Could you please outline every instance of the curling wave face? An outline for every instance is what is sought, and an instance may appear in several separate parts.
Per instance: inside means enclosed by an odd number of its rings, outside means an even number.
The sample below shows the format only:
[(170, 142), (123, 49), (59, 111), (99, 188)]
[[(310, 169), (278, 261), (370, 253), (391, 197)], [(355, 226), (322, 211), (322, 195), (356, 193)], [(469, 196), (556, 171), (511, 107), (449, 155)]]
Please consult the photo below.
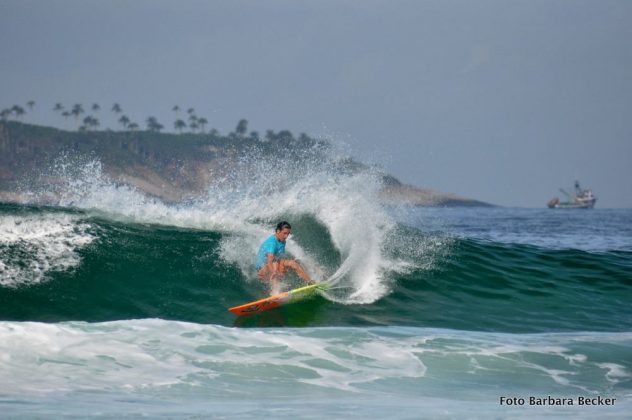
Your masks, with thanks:
[[(589, 331), (630, 331), (632, 327), (629, 303), (632, 298), (631, 253), (621, 250), (592, 252), (587, 250), (547, 248), (522, 244), (509, 244), (428, 233), (397, 222), (379, 247), (381, 260), (393, 266), (376, 274), (377, 287), (369, 286), (365, 294), (352, 277), (364, 269), (365, 254), (360, 256), (357, 270), (351, 252), (345, 255), (343, 245), (337, 246), (330, 229), (316, 215), (296, 215), (295, 237), (289, 247), (313, 269), (318, 267), (328, 274), (343, 273), (325, 298), (318, 298), (262, 316), (238, 321), (225, 309), (267, 295), (266, 285), (256, 279), (253, 263), (257, 240), (269, 234), (263, 221), (250, 221), (233, 230), (192, 228), (163, 224), (134, 222), (102, 212), (9, 205), (0, 205), (0, 262), (0, 319), (30, 321), (102, 321), (153, 317), (193, 322), (248, 326), (343, 326), (400, 325), (508, 332)], [(174, 218), (192, 214), (190, 207), (173, 211)], [(301, 284), (299, 279), (289, 279), (287, 287)], [(357, 304), (360, 296), (377, 299)]]
[(82, 161), (65, 157), (54, 164), (55, 177), (63, 181), (57, 187), (60, 207), (77, 209), (112, 220), (201, 230), (220, 233), (222, 237), (218, 253), (225, 263), (238, 267), (247, 283), (255, 281), (253, 258), (259, 245), (272, 231), (275, 224), (282, 219), (292, 220), (294, 237), (289, 240), (288, 250), (305, 264), (313, 278), (332, 283), (331, 299), (345, 303), (371, 303), (386, 295), (391, 289), (394, 274), (420, 266), (415, 254), (407, 259), (411, 241), (396, 234), (397, 225), (380, 204), (377, 195), (381, 186), (381, 175), (370, 170), (347, 171), (334, 159), (323, 159), (323, 154), (307, 152), (291, 160), (248, 153), (232, 162), (231, 166), (205, 193), (179, 204), (168, 204), (130, 187), (113, 182), (107, 177), (98, 161)]

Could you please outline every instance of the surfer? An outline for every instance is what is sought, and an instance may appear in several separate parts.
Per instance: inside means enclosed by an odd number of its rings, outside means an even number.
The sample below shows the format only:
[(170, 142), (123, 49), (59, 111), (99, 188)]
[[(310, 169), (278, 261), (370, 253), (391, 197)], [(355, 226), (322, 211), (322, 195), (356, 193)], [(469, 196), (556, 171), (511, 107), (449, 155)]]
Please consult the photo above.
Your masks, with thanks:
[(296, 260), (285, 257), (285, 249), (286, 241), (291, 232), (291, 225), (285, 221), (281, 221), (276, 227), (275, 233), (272, 235), (261, 244), (256, 261), (256, 268), (260, 279), (271, 283), (272, 295), (280, 293), (280, 279), (286, 274), (288, 269), (292, 269), (302, 280), (309, 284), (313, 283), (310, 277), (303, 268)]

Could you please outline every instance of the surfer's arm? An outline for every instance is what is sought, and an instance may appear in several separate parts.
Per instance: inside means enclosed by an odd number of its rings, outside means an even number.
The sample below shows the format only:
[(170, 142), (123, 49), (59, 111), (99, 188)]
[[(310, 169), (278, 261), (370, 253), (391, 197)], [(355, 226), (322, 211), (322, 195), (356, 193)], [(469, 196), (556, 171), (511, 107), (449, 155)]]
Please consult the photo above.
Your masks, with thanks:
[(278, 278), (280, 274), (278, 270), (278, 265), (275, 261), (275, 257), (273, 253), (268, 253), (266, 256), (266, 264), (268, 273), (270, 273), (270, 277), (274, 279)]

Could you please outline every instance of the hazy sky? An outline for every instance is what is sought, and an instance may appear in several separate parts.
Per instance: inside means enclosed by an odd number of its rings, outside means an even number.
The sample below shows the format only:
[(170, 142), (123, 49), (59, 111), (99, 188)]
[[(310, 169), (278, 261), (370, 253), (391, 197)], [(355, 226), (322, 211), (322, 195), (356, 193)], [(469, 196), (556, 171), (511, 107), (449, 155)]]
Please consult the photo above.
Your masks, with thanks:
[(509, 206), (540, 207), (577, 178), (599, 196), (598, 207), (632, 207), (632, 1), (593, 0), (403, 1), (260, 1), (107, 1), (0, 0), (0, 109), (35, 99), (37, 108), (24, 120), (64, 127), (65, 121), (51, 111), (54, 103), (91, 105), (94, 101), (103, 106), (99, 116), (105, 126), (115, 127), (109, 110), (115, 101), (121, 104), (126, 114), (143, 126), (146, 116), (155, 115), (169, 130), (173, 130), (173, 106), (192, 107), (223, 133), (233, 130), (239, 118), (249, 119), (251, 130), (282, 129), (328, 137), (349, 145), (352, 155), (379, 164), (404, 182)]

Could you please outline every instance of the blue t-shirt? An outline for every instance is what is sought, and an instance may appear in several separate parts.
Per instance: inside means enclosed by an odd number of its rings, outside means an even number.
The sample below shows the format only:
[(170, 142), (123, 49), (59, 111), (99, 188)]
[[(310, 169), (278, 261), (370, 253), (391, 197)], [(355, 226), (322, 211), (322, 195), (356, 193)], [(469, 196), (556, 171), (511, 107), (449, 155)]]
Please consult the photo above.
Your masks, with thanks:
[(273, 254), (276, 260), (285, 253), (285, 247), (286, 243), (278, 240), (275, 235), (271, 235), (270, 237), (263, 242), (261, 246), (257, 255), (256, 264), (256, 269), (259, 270), (266, 264), (267, 260), (267, 254)]

